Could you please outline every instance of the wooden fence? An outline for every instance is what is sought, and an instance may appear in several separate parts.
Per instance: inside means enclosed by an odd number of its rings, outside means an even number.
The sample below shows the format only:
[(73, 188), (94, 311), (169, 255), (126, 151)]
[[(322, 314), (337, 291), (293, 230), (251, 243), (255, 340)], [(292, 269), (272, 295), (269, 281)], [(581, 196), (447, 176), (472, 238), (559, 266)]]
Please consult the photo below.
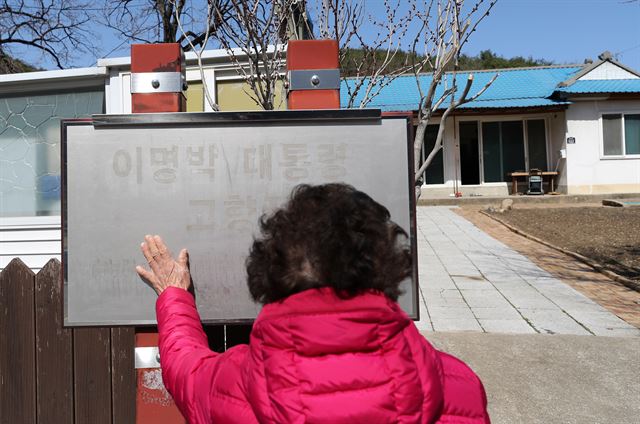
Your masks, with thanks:
[[(60, 262), (52, 258), (36, 275), (19, 259), (13, 259), (0, 274), (0, 423), (66, 423), (119, 424), (136, 422), (136, 375), (134, 364), (135, 329), (130, 327), (64, 328)], [(247, 343), (250, 327), (244, 326), (234, 328), (206, 327), (212, 349), (219, 351), (239, 343)]]

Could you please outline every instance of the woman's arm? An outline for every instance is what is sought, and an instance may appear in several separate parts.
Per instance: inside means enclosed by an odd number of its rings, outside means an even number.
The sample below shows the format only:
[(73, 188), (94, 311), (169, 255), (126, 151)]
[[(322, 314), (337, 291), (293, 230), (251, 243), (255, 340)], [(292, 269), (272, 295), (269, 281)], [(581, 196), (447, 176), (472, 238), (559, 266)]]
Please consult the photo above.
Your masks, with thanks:
[(156, 304), (156, 312), (158, 325), (160, 356), (164, 384), (188, 422), (193, 423), (210, 422), (210, 396), (212, 385), (221, 365), (223, 355), (217, 354), (209, 349), (207, 338), (203, 330), (193, 297), (188, 290), (191, 285), (187, 251), (183, 249), (175, 261), (160, 236), (147, 236), (141, 245), (141, 249), (149, 265), (150, 271), (138, 265), (136, 269), (141, 278), (159, 294)]
[(158, 324), (160, 356), (164, 384), (188, 422), (197, 423), (209, 421), (210, 411), (210, 393), (215, 377), (218, 373), (221, 362), (221, 355), (209, 350), (207, 338), (202, 328), (199, 315), (197, 311), (193, 296), (186, 290), (174, 287), (167, 287), (159, 297), (156, 303), (156, 311)]

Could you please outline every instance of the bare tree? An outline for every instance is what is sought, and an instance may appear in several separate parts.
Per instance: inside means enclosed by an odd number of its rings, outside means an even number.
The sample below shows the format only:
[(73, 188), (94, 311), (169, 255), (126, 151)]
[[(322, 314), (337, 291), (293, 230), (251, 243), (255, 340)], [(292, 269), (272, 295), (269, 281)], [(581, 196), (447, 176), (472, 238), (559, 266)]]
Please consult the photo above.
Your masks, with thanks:
[(201, 75), (205, 99), (212, 109), (218, 111), (218, 105), (213, 101), (207, 86), (202, 59), (202, 54), (208, 45), (209, 41), (219, 26), (221, 19), (226, 19), (230, 6), (229, 0), (201, 0), (196, 2), (183, 0), (146, 0), (141, 3), (136, 0), (117, 0), (106, 5), (102, 12), (106, 21), (106, 25), (117, 33), (125, 41), (148, 43), (159, 42), (172, 43), (176, 42), (181, 43), (185, 52), (193, 51), (197, 60)]
[[(353, 77), (346, 79), (344, 85), (349, 99), (346, 107), (366, 107), (394, 80), (403, 75), (413, 75), (420, 99), (417, 105), (416, 130), (414, 142), (415, 179), (420, 196), (419, 181), (438, 152), (444, 148), (445, 121), (457, 107), (476, 99), (485, 92), (497, 76), (471, 94), (474, 78), (470, 73), (462, 87), (458, 87), (458, 63), (463, 48), (480, 23), (488, 16), (498, 0), (382, 0), (383, 13), (378, 16), (368, 13), (363, 0), (317, 0), (318, 20), (315, 30), (318, 37), (337, 39), (340, 47), (340, 65), (353, 71)], [(300, 15), (306, 15), (307, 2), (300, 0), (227, 0), (225, 10), (216, 4), (212, 8), (216, 22), (211, 22), (206, 34), (217, 39), (249, 86), (248, 95), (264, 109), (273, 109), (277, 82), (283, 80), (283, 59), (285, 46), (290, 36), (297, 37), (296, 28), (312, 33), (311, 26), (305, 16), (301, 27)], [(421, 162), (425, 131), (434, 117), (439, 117), (439, 127), (434, 147)], [(398, 56), (404, 57), (404, 62), (397, 63)], [(408, 55), (400, 49), (408, 47)], [(422, 86), (426, 79), (429, 86)]]
[(229, 58), (248, 85), (249, 89), (247, 93), (263, 110), (271, 110), (276, 107), (275, 100), (278, 82), (284, 82), (284, 55), (289, 34), (286, 29), (291, 23), (292, 11), (296, 10), (299, 0), (229, 0), (229, 7), (226, 17), (216, 8), (219, 25), (213, 36), (227, 52)]
[[(376, 16), (367, 12), (364, 0), (316, 0), (318, 15), (316, 35), (321, 38), (335, 38), (339, 43), (341, 68), (352, 70), (353, 77), (346, 79), (344, 86), (349, 99), (346, 107), (366, 107), (396, 78), (408, 74), (414, 77), (419, 95), (414, 143), (415, 179), (420, 195), (419, 182), (438, 152), (444, 148), (445, 121), (457, 107), (476, 99), (487, 90), (497, 76), (471, 94), (474, 79), (472, 74), (468, 75), (462, 87), (458, 86), (458, 65), (462, 50), (479, 25), (489, 14), (498, 0), (382, 0), (383, 13)], [(210, 37), (214, 39), (226, 50), (231, 61), (248, 85), (247, 94), (264, 110), (274, 109), (277, 85), (284, 80), (284, 53), (289, 37), (301, 38), (300, 32), (313, 33), (306, 15), (307, 2), (303, 0), (207, 0), (207, 15), (203, 31), (199, 35), (185, 28), (183, 16), (187, 15), (184, 0), (148, 0), (158, 15), (163, 17), (162, 10), (173, 10), (174, 17), (166, 22), (174, 22), (176, 29), (166, 33), (174, 39), (179, 31), (188, 44), (187, 48), (196, 51), (202, 69), (200, 56)], [(421, 162), (425, 131), (433, 118), (439, 118), (439, 127), (434, 147)], [(409, 50), (408, 54), (402, 51), (403, 46)], [(404, 58), (403, 62), (397, 63), (400, 56)], [(159, 8), (161, 3), (169, 9)], [(123, 4), (130, 0), (118, 0)]]
[(107, 5), (104, 12), (108, 26), (118, 32), (126, 41), (143, 42), (180, 42), (185, 51), (193, 51), (198, 61), (206, 100), (213, 110), (218, 110), (218, 105), (214, 103), (206, 86), (202, 55), (210, 40), (215, 40), (219, 46), (226, 50), (239, 75), (248, 83), (247, 93), (262, 109), (275, 109), (275, 94), (278, 88), (278, 81), (284, 82), (284, 57), (285, 45), (290, 29), (296, 27), (295, 12), (299, 10), (298, 4), (305, 4), (300, 0), (202, 0), (191, 2), (184, 0), (146, 0), (141, 3), (137, 0), (118, 0)]
[[(177, 41), (179, 34), (179, 20), (184, 27), (191, 24), (192, 19), (191, 15), (192, 3), (187, 7), (186, 0), (133, 0), (114, 0), (106, 3), (103, 12), (105, 25), (115, 32), (125, 41), (131, 41), (141, 43), (163, 42), (172, 43)], [(198, 3), (199, 8), (207, 6)]]
[[(493, 77), (488, 83), (470, 95), (474, 78), (470, 73), (460, 91), (458, 84), (458, 62), (463, 48), (480, 23), (489, 15), (497, 0), (476, 0), (470, 2), (463, 0), (414, 0), (398, 1), (384, 0), (384, 18), (376, 18), (366, 14), (364, 3), (356, 0), (323, 0), (320, 16), (320, 36), (339, 39), (341, 47), (340, 51), (341, 67), (355, 67), (355, 77), (346, 79), (346, 87), (349, 99), (347, 107), (366, 107), (394, 80), (402, 75), (410, 74), (414, 77), (420, 99), (416, 106), (417, 116), (414, 149), (416, 193), (420, 197), (420, 182), (424, 173), (436, 155), (443, 147), (446, 120), (457, 107), (474, 100), (487, 90), (497, 76)], [(425, 160), (421, 161), (425, 132), (434, 115), (439, 115), (439, 127), (434, 147), (427, 155)], [(391, 65), (407, 39), (411, 40), (405, 63)], [(375, 34), (373, 39), (363, 37), (365, 25)], [(348, 55), (351, 48), (363, 53), (353, 58)], [(423, 86), (424, 76), (430, 76), (427, 87)]]
[[(458, 63), (462, 49), (483, 19), (487, 17), (498, 0), (478, 0), (466, 10), (464, 0), (430, 0), (416, 15), (420, 22), (420, 30), (413, 43), (412, 51), (416, 52), (421, 43), (423, 50), (423, 59), (413, 65), (413, 69), (420, 98), (418, 108), (417, 127), (414, 141), (415, 181), (419, 183), (425, 171), (436, 155), (444, 146), (444, 133), (446, 120), (455, 108), (476, 99), (485, 92), (498, 76), (494, 75), (492, 79), (471, 96), (469, 95), (474, 79), (473, 73), (469, 73), (463, 88), (459, 91), (457, 75)], [(434, 114), (441, 111), (439, 127), (434, 147), (420, 164), (426, 128)], [(428, 88), (422, 87), (419, 75), (425, 70), (432, 73)], [(453, 70), (446, 81), (442, 81), (447, 69), (452, 66)], [(415, 195), (420, 196), (421, 191), (418, 184)], [(442, 93), (437, 93), (438, 86), (443, 86)], [(446, 107), (442, 112), (441, 108), (445, 103)]]
[(212, 31), (215, 31), (217, 26), (216, 13), (220, 13), (220, 2), (210, 0), (207, 2), (206, 27), (205, 32), (198, 36), (192, 32), (185, 30), (182, 24), (178, 7), (174, 7), (175, 13), (175, 20), (182, 35), (180, 39), (185, 39), (188, 44), (187, 48), (192, 51), (196, 56), (200, 73), (201, 80), (206, 101), (214, 111), (219, 111), (219, 106), (213, 100), (210, 94), (204, 73), (204, 68), (202, 60), (202, 55), (208, 43)]
[(92, 43), (93, 36), (87, 25), (91, 17), (85, 12), (91, 7), (89, 3), (72, 0), (41, 0), (35, 1), (15, 0), (11, 1), (3, 0), (0, 3), (0, 57), (5, 57), (11, 52), (12, 48), (20, 46), (41, 51), (44, 56), (52, 60), (58, 68), (63, 68), (66, 63), (76, 55), (86, 52), (95, 52)]
[[(404, 63), (394, 63), (402, 52), (401, 48), (414, 17), (415, 5), (414, 0), (383, 0), (382, 4), (384, 12), (378, 17), (367, 12), (364, 1), (358, 0), (322, 0), (318, 10), (319, 30), (319, 37), (337, 39), (339, 44), (339, 60), (341, 69), (352, 76), (346, 80), (345, 86), (349, 99), (346, 107), (351, 108), (355, 107), (364, 108), (394, 80), (412, 69), (409, 56), (405, 56)], [(364, 36), (365, 31), (373, 33), (373, 38)]]

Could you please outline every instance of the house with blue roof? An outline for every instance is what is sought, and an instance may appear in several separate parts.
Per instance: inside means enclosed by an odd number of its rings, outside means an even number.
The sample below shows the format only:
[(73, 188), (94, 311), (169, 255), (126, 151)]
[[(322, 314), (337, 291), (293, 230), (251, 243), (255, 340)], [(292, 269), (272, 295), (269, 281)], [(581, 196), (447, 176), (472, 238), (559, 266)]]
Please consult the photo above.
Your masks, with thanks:
[[(598, 62), (582, 65), (475, 71), (471, 96), (487, 84), (497, 73), (498, 77), (481, 96), (457, 109), (447, 120), (444, 147), (427, 170), (422, 189), (427, 196), (447, 196), (459, 191), (464, 195), (506, 195), (512, 191), (508, 173), (535, 170), (558, 172), (555, 190), (569, 194), (640, 192), (640, 74), (603, 54)], [(6, 75), (0, 75), (0, 270), (17, 255), (36, 272), (52, 257), (60, 258), (60, 118), (84, 118), (96, 113), (131, 113), (130, 57), (99, 59), (96, 67)], [(249, 110), (257, 107), (246, 94), (246, 84), (224, 50), (209, 50), (203, 53), (205, 86), (194, 53), (187, 53), (187, 111), (211, 111), (205, 100), (205, 88), (223, 110)], [(388, 111), (415, 111), (420, 100), (414, 76), (405, 76), (392, 80), (368, 106)], [(425, 151), (430, 151), (434, 144), (440, 118), (436, 114), (425, 135)], [(343, 105), (348, 104), (347, 88), (351, 81), (345, 78), (341, 92)], [(424, 74), (418, 81), (428, 87), (430, 76)], [(447, 74), (443, 83), (451, 87), (451, 75)], [(457, 77), (464, 81), (470, 73), (460, 72)]]
[[(572, 194), (640, 193), (640, 73), (614, 60), (606, 51), (594, 62), (581, 65), (566, 65), (525, 68), (474, 71), (470, 96), (479, 91), (497, 74), (497, 78), (483, 94), (473, 101), (460, 106), (446, 119), (444, 146), (427, 170), (422, 187), (423, 196), (447, 196), (458, 192), (464, 196), (513, 194), (512, 174), (525, 174), (540, 171), (550, 174), (543, 190)], [(426, 88), (430, 82), (431, 75), (415, 76), (400, 76), (385, 86), (367, 106), (389, 112), (413, 111), (416, 117), (419, 101), (417, 83)], [(425, 133), (423, 160), (434, 145), (440, 119), (437, 112)], [(448, 87), (452, 86), (452, 74), (447, 74), (438, 88), (435, 99)], [(345, 78), (341, 92), (343, 105), (349, 102), (347, 86), (354, 81)], [(458, 81), (466, 81), (470, 72), (458, 72)], [(526, 186), (522, 185), (514, 191), (526, 191)], [(362, 99), (356, 98), (354, 104), (358, 105)]]

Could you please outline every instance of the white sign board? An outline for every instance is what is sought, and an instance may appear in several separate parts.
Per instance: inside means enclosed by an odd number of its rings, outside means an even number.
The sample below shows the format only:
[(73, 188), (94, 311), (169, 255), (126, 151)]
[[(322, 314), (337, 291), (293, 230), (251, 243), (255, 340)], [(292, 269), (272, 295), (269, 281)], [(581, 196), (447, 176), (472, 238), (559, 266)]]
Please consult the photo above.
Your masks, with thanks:
[[(379, 111), (199, 113), (97, 116), (91, 121), (63, 121), (63, 264), (65, 291), (65, 324), (73, 326), (96, 325), (142, 325), (155, 323), (155, 292), (140, 280), (134, 269), (137, 264), (146, 265), (139, 246), (145, 234), (160, 234), (175, 254), (185, 246), (189, 251), (197, 305), (203, 321), (209, 323), (251, 322), (261, 308), (251, 300), (246, 283), (245, 261), (261, 215), (283, 204), (293, 187), (301, 183), (346, 182), (365, 192), (389, 209), (393, 220), (409, 233), (415, 258), (415, 219), (407, 118), (379, 118)], [(414, 270), (414, 276), (402, 284), (405, 293), (399, 301), (410, 316), (417, 318), (417, 274)]]

